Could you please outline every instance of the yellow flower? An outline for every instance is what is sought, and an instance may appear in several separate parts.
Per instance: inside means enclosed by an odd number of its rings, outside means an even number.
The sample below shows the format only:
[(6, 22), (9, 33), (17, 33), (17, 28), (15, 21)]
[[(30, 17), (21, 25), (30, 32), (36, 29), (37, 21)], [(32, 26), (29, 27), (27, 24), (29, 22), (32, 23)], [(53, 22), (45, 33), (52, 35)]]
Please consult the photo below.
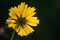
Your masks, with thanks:
[(10, 13), (9, 11), (9, 16), (10, 16), (6, 21), (6, 22), (8, 25), (8, 27), (12, 27), (18, 34), (18, 35), (22, 36), (26, 36), (35, 31), (34, 30), (31, 26), (35, 26), (33, 27), (38, 26), (36, 25), (40, 23), (39, 22), (38, 17), (34, 17), (35, 13), (36, 14), (35, 10), (37, 10), (33, 7), (28, 7), (28, 4), (25, 4), (25, 2), (23, 2), (19, 5), (17, 6), (19, 7), (14, 6), (16, 7), (11, 7), (11, 9), (9, 9)]

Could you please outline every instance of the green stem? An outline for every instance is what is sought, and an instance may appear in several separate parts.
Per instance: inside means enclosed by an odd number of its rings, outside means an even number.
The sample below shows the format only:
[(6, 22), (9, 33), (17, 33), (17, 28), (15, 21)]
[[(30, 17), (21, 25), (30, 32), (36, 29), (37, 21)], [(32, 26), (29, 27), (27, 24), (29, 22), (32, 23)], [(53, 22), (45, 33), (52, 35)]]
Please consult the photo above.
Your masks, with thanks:
[(10, 40), (13, 40), (15, 32), (14, 29)]

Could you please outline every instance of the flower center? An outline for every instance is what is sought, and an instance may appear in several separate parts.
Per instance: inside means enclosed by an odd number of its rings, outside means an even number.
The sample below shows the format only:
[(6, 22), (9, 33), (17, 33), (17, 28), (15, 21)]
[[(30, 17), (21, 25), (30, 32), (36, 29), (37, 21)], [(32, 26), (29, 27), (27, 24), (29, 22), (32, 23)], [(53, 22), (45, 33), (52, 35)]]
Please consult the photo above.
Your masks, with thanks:
[(22, 18), (22, 15), (20, 18), (19, 17), (17, 21), (16, 19), (17, 24), (23, 26), (25, 24), (26, 18)]

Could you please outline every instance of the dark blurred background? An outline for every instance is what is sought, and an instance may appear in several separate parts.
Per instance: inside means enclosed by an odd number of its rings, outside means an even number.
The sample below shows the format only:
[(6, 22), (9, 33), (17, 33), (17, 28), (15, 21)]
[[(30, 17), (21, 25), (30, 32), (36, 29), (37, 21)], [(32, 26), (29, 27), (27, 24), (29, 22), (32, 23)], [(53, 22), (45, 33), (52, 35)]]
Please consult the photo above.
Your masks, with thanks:
[[(10, 7), (18, 6), (18, 4), (22, 3), (20, 2), (25, 2), (30, 6), (34, 7), (38, 10), (36, 10), (36, 13), (37, 11), (36, 16), (38, 16), (40, 20), (40, 25), (39, 23), (38, 27), (34, 28), (35, 32), (25, 37), (21, 37), (17, 35), (17, 32), (14, 38), (14, 40), (56, 40), (60, 38), (58, 37), (59, 35), (60, 30), (59, 32), (60, 26), (60, 0), (0, 0), (0, 28), (1, 28), (5, 29), (2, 31), (4, 31), (2, 35), (0, 35), (0, 40), (9, 40), (11, 36), (12, 32), (12, 29), (9, 29), (6, 24), (5, 21), (6, 23), (6, 19), (10, 16), (8, 15)], [(0, 33), (1, 33), (1, 32), (0, 31)]]

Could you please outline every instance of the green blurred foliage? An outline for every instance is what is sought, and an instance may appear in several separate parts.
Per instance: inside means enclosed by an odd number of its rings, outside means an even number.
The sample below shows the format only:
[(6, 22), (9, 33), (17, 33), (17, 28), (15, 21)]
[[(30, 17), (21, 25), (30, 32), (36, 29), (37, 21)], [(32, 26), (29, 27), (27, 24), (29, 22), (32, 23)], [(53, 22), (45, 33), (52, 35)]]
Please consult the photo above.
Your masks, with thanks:
[(12, 33), (12, 30), (14, 30), (7, 27), (5, 22), (7, 22), (5, 20), (10, 16), (8, 15), (10, 7), (18, 6), (18, 4), (20, 4), (22, 2), (26, 2), (28, 5), (36, 8), (36, 13), (37, 11), (36, 16), (38, 16), (40, 20), (40, 24), (35, 28), (34, 27), (35, 32), (25, 37), (18, 36), (16, 32), (16, 34), (14, 38), (14, 40), (55, 40), (57, 35), (55, 34), (58, 34), (59, 30), (60, 26), (59, 28), (60, 24), (59, 26), (60, 22), (60, 1), (58, 0), (0, 0), (0, 27), (4, 27), (7, 35), (8, 35), (8, 38), (5, 38), (4, 37), (2, 38), (0, 38), (0, 40), (4, 39), (5, 40), (9, 40)]

